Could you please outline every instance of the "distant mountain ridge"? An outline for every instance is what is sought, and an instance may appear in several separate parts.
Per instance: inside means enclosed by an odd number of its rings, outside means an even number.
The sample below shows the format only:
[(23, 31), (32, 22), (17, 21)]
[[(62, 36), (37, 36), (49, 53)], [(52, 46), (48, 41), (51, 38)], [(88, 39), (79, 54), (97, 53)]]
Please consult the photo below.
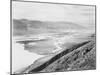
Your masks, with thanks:
[(80, 29), (84, 29), (86, 28), (82, 26), (75, 23), (69, 22), (64, 22), (60, 21), (62, 22), (58, 22), (44, 21), (33, 20), (21, 19), (13, 19), (13, 34), (16, 35), (25, 35), (29, 33), (36, 33), (40, 30), (42, 29), (43, 32), (45, 32), (49, 30), (49, 31), (58, 30), (63, 30), (74, 29), (79, 30)]

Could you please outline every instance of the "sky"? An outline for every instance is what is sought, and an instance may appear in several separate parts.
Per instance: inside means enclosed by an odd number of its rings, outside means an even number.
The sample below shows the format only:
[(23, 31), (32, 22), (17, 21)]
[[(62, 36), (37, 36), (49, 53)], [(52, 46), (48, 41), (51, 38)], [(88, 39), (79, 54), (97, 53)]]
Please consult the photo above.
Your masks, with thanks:
[(95, 7), (93, 6), (87, 6), (73, 5), (69, 5), (65, 4), (67, 5), (59, 4), (53, 4), (43, 3), (27, 2), (21, 2), (13, 1), (12, 4), (12, 15), (13, 19), (26, 19), (33, 20), (48, 21), (64, 21), (73, 22), (81, 25), (88, 26), (95, 26)]

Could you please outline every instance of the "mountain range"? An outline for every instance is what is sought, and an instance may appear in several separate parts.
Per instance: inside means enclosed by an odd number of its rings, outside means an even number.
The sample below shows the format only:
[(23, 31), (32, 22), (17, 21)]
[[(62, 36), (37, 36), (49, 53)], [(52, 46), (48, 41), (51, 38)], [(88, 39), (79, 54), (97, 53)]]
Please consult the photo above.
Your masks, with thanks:
[(14, 36), (18, 35), (20, 35), (18, 36), (23, 35), (21, 36), (29, 34), (34, 34), (49, 33), (55, 33), (60, 31), (75, 30), (79, 30), (84, 29), (86, 28), (82, 26), (75, 23), (69, 22), (65, 22), (61, 21), (57, 22), (45, 21), (32, 20), (22, 19), (13, 19), (13, 34)]

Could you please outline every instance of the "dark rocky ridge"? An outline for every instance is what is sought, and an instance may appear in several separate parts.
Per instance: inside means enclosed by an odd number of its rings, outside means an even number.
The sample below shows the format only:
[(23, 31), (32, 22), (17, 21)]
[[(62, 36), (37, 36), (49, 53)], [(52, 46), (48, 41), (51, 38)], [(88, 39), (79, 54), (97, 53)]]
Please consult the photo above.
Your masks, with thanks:
[(95, 51), (95, 42), (93, 41), (91, 41), (86, 44), (80, 47), (66, 55), (62, 57), (56, 61), (55, 62), (44, 69), (39, 72), (54, 72), (61, 71), (76, 70), (89, 70), (97, 68), (96, 67)]

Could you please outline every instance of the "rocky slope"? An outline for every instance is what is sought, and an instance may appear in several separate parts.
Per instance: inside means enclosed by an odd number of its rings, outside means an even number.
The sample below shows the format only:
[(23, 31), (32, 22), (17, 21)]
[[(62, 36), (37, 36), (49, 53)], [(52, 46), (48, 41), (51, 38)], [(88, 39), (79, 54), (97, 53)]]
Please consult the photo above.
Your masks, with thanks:
[[(74, 45), (68, 49), (66, 49), (63, 51), (55, 55), (50, 57), (49, 59), (44, 62), (38, 62), (40, 61), (36, 62), (36, 64), (34, 63), (29, 66), (18, 72), (15, 73), (32, 73), (47, 72), (60, 72), (65, 71), (80, 70), (89, 70), (96, 69), (96, 50), (95, 46), (96, 48), (95, 43), (95, 35), (93, 34), (94, 35), (88, 37), (91, 37), (89, 40), (78, 44)], [(35, 65), (37, 64), (37, 66)]]

